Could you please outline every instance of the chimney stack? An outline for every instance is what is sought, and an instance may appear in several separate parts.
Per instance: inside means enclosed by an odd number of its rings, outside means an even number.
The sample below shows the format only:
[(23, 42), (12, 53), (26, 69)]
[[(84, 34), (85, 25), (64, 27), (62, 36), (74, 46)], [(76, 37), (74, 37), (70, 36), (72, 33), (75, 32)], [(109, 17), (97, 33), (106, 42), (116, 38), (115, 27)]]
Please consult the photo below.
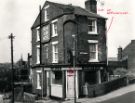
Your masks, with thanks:
[(86, 10), (88, 10), (90, 12), (97, 13), (97, 1), (95, 0), (88, 0), (86, 1), (85, 2), (85, 6)]
[(117, 57), (119, 62), (122, 58), (122, 50), (123, 52), (122, 47), (119, 47), (118, 50), (118, 56)]

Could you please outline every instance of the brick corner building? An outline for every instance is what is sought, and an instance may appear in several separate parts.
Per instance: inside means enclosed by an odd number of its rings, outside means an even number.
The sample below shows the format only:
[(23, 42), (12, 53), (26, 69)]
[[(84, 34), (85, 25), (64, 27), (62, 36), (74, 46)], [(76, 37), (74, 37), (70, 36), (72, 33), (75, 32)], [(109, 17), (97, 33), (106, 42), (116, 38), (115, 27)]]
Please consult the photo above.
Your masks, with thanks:
[[(48, 1), (46, 1), (35, 21), (31, 29), (32, 31), (32, 73), (31, 73), (33, 88), (33, 92), (43, 96), (50, 96), (64, 99), (65, 98), (74, 98), (74, 83), (76, 83), (76, 97), (78, 98), (81, 96), (86, 95), (85, 90), (85, 85), (87, 84), (91, 85), (100, 83), (106, 80), (107, 55), (106, 34), (106, 18), (103, 17), (97, 14), (97, 4), (96, 0), (87, 0), (85, 3), (86, 9), (77, 6), (61, 4)], [(73, 67), (75, 63), (75, 69)]]

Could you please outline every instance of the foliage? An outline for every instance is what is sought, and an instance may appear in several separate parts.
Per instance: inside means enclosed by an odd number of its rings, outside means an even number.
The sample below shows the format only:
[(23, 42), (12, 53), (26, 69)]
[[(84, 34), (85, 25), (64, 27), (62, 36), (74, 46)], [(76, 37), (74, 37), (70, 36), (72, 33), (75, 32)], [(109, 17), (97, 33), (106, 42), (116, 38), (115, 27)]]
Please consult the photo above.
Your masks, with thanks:
[(0, 64), (0, 75), (1, 73), (0, 78), (0, 85), (1, 83), (0, 88), (1, 93), (2, 92), (6, 91), (10, 91), (11, 89), (11, 67), (9, 63), (4, 63), (6, 64)]
[(113, 74), (114, 72), (114, 76), (115, 75), (125, 76), (127, 73), (128, 72), (127, 69), (121, 68), (116, 68), (118, 69), (114, 70)]

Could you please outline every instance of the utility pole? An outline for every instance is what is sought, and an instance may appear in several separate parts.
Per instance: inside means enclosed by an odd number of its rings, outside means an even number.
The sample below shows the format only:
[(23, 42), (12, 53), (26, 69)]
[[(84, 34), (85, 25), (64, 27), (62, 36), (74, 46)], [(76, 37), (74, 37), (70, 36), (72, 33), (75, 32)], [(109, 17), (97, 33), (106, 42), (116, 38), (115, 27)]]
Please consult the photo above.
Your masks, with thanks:
[(13, 40), (15, 36), (13, 36), (12, 32), (10, 36), (9, 34), (9, 38), (11, 41), (11, 66), (12, 70), (11, 75), (11, 79), (12, 93), (12, 103), (14, 103), (14, 68), (13, 61), (14, 63), (13, 58)]
[(76, 60), (76, 35), (74, 34), (72, 35), (73, 39), (73, 61), (74, 75), (74, 103), (76, 103), (76, 72), (75, 68)]
[[(39, 32), (40, 38), (40, 67), (42, 64), (42, 28), (41, 30), (42, 26), (42, 14), (41, 5), (39, 6), (40, 18), (40, 30), (39, 28), (40, 32), (39, 30), (40, 34)], [(44, 91), (43, 93), (44, 90), (43, 89), (43, 82), (44, 84), (43, 79), (43, 75), (44, 71), (42, 66), (41, 69), (42, 67), (42, 100), (43, 98)]]

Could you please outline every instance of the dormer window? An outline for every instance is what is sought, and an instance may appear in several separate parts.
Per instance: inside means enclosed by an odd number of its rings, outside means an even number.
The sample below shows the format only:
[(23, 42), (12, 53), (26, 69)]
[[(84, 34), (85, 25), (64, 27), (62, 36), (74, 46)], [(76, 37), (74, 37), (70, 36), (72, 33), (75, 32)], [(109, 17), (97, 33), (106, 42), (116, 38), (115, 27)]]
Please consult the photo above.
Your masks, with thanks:
[(96, 19), (88, 19), (88, 34), (97, 34), (97, 23)]
[(45, 10), (44, 14), (45, 18), (44, 16), (45, 21), (48, 21), (49, 20), (49, 16), (48, 11), (49, 5), (48, 5), (44, 8)]

